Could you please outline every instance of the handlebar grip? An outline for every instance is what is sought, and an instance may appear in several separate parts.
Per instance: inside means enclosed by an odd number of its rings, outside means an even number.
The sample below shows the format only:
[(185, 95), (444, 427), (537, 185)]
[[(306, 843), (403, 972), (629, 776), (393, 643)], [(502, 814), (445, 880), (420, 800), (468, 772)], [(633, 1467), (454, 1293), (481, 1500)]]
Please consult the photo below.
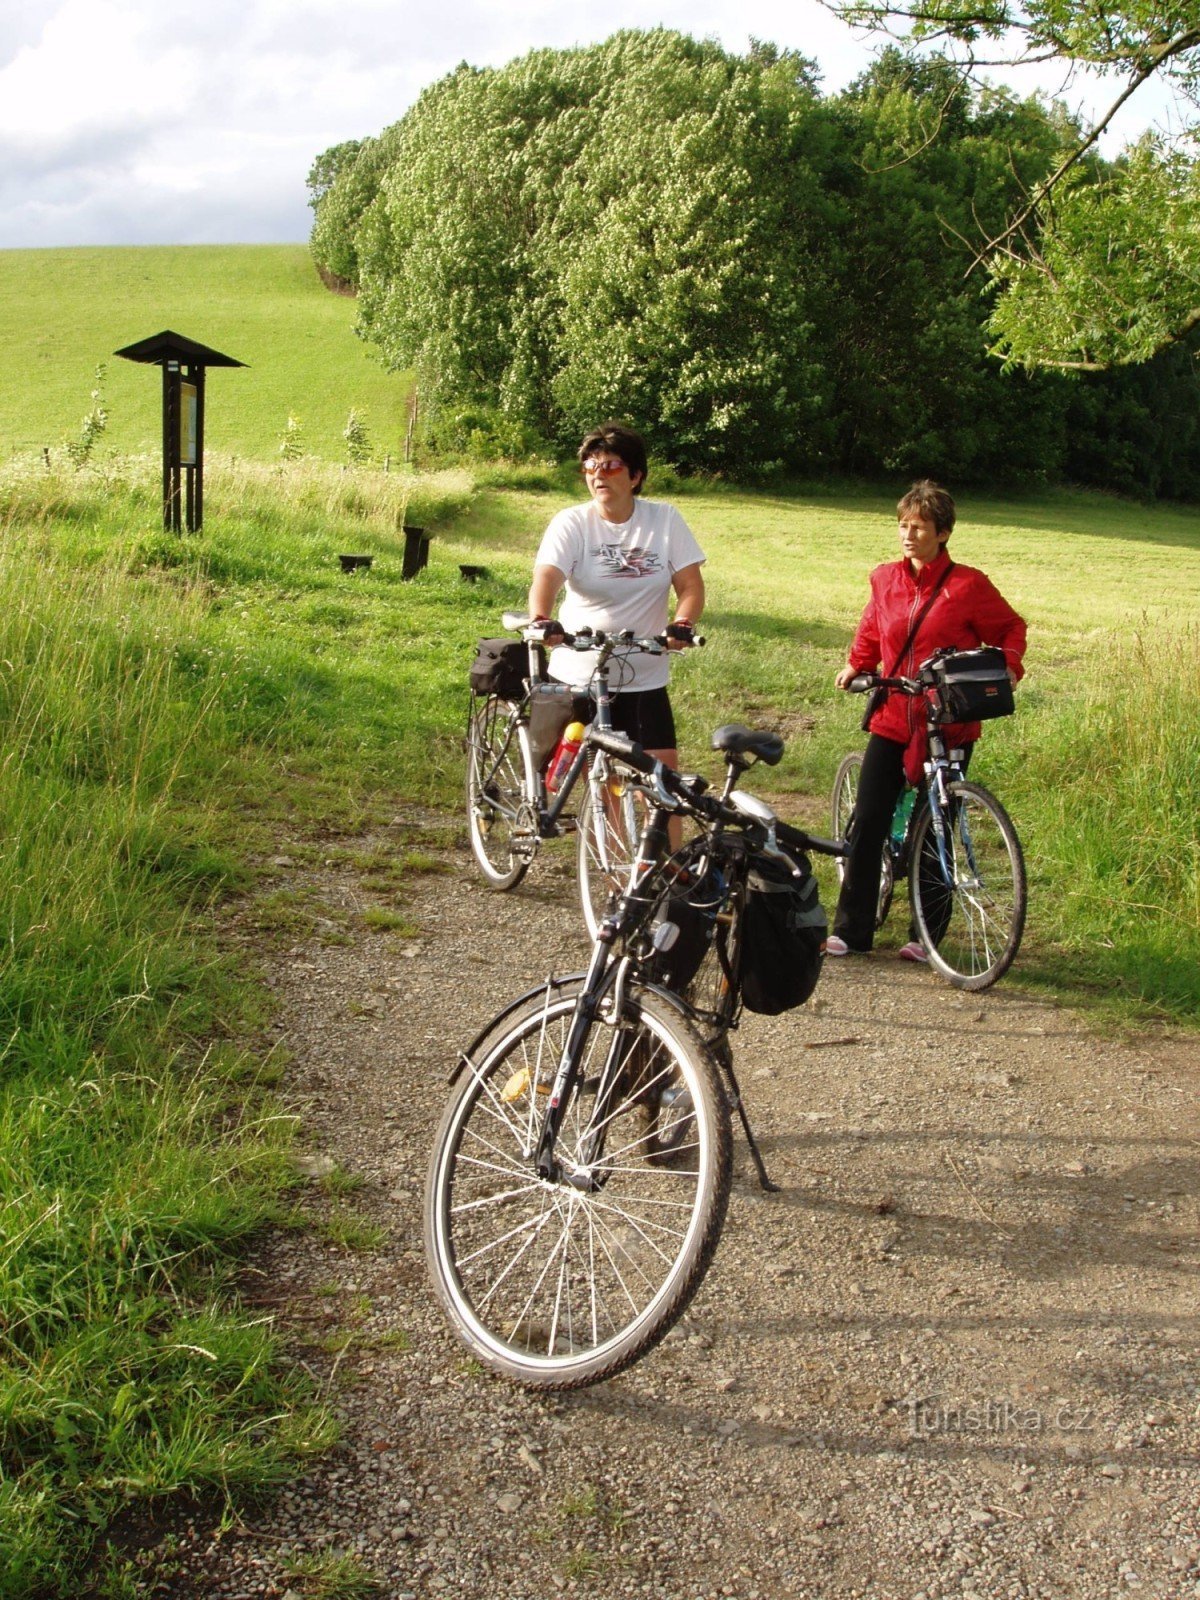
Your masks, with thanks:
[(601, 730), (592, 725), (587, 730), (586, 738), (589, 743), (615, 757), (628, 766), (647, 775), (656, 774), (666, 791), (700, 814), (714, 818), (718, 815), (736, 817), (736, 813), (702, 792), (708, 786), (703, 778), (697, 776), (694, 788), (675, 771), (648, 754), (641, 745), (624, 734), (613, 730)]
[(878, 675), (870, 673), (860, 673), (851, 679), (847, 687), (848, 691), (852, 693), (866, 693), (878, 686)]
[(616, 757), (635, 770), (648, 774), (654, 771), (656, 760), (646, 753), (642, 746), (624, 734), (616, 731), (599, 729), (590, 724), (586, 734), (587, 742)]
[(837, 856), (845, 855), (844, 842), (829, 839), (806, 832), (782, 821), (776, 821), (776, 838), (780, 844), (803, 852)]

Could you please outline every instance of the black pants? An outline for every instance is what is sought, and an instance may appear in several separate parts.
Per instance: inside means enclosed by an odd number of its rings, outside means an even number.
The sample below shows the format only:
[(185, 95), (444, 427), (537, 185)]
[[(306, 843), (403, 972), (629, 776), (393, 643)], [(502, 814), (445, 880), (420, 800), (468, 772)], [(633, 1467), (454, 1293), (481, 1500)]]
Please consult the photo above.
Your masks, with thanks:
[[(897, 800), (904, 785), (904, 745), (876, 734), (869, 735), (859, 779), (853, 822), (850, 831), (850, 852), (845, 862), (844, 875), (832, 929), (854, 951), (868, 951), (873, 944), (883, 850)], [(931, 866), (938, 876), (931, 878), (925, 898), (933, 933), (943, 932), (951, 908), (947, 892), (944, 907), (936, 905), (941, 876), (934, 846)], [(961, 766), (965, 772), (973, 746), (965, 746)], [(915, 926), (910, 923), (910, 940), (918, 937)]]

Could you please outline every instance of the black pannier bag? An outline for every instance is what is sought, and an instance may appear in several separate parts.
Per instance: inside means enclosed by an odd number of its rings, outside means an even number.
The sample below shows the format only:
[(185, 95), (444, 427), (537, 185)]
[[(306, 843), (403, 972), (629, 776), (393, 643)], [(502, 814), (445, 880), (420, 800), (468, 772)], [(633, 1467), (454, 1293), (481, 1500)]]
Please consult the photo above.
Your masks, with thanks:
[(740, 967), (743, 1003), (749, 1011), (773, 1016), (803, 1004), (811, 995), (819, 979), (827, 934), (826, 917), (808, 858), (797, 851), (793, 857), (803, 876), (795, 879), (782, 864), (755, 856), (748, 877), (742, 924)]
[[(482, 696), (495, 694), (507, 699), (518, 700), (523, 696), (525, 680), (528, 669), (528, 646), (522, 641), (509, 638), (480, 639), (469, 676), (472, 693)], [(546, 667), (544, 651), (537, 646), (539, 678), (544, 679)]]
[(698, 880), (691, 876), (686, 882), (669, 885), (663, 892), (655, 908), (654, 924), (674, 923), (679, 931), (668, 949), (658, 951), (654, 958), (653, 981), (676, 993), (685, 994), (719, 936), (718, 916), (726, 904), (727, 890), (723, 879), (711, 865)]
[(529, 710), (529, 735), (534, 764), (539, 769), (543, 768), (552, 756), (565, 729), (574, 718), (573, 713), (577, 692), (570, 685), (549, 681), (533, 684)]
[(942, 656), (930, 664), (937, 687), (940, 706), (939, 721), (944, 724), (983, 721), (1014, 714), (1012, 685), (1007, 674), (1007, 662), (1003, 651), (995, 647), (985, 647)]

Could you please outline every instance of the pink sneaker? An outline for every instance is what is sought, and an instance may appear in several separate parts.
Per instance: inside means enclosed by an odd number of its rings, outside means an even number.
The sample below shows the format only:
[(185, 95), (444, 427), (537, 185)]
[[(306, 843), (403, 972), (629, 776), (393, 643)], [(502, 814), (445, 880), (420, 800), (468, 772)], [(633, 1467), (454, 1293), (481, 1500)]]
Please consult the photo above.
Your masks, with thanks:
[(901, 947), (898, 953), (900, 959), (916, 963), (928, 963), (928, 956), (922, 944), (915, 940), (907, 943)]
[(865, 951), (860, 951), (852, 948), (839, 936), (832, 934), (827, 937), (825, 948), (825, 954), (834, 957), (842, 957), (870, 953)]

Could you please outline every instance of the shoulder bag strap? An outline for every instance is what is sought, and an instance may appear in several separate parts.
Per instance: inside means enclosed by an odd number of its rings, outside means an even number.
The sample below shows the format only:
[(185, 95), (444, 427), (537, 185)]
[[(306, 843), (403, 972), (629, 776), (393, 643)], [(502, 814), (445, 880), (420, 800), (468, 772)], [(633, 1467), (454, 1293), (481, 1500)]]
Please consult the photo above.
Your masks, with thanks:
[(948, 578), (954, 564), (949, 561), (935, 584), (930, 596), (917, 615), (900, 650), (892, 669), (884, 676), (895, 676), (921, 625), (928, 613), (941, 588)]

